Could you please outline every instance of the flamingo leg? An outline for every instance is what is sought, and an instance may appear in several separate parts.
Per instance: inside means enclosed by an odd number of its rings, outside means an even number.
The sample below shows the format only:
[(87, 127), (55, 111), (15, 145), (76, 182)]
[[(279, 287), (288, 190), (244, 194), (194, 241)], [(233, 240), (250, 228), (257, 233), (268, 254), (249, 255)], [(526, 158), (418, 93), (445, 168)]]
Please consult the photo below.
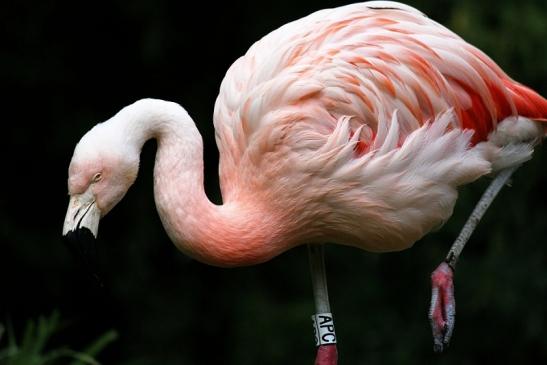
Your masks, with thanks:
[(317, 353), (315, 361), (315, 365), (337, 365), (337, 357), (336, 338), (331, 310), (328, 295), (324, 255), (324, 245), (308, 245), (308, 250), (314, 297), (316, 313), (312, 318), (314, 325), (314, 330), (317, 349)]
[(486, 211), (502, 188), (507, 182), (511, 176), (520, 165), (518, 165), (501, 170), (491, 183), (480, 199), (461, 231), (459, 235), (451, 247), (447, 256), (443, 262), (434, 270), (431, 276), (432, 290), (431, 302), (429, 312), (429, 318), (432, 329), (434, 342), (434, 352), (441, 352), (448, 347), (455, 325), (455, 302), (453, 277), (456, 264), (463, 249)]

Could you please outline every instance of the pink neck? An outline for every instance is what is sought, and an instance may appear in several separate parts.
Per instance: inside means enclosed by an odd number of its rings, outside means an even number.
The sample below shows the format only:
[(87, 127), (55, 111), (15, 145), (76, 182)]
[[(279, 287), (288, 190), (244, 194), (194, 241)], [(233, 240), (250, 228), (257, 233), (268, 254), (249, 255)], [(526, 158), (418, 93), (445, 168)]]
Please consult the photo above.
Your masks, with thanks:
[(193, 121), (183, 108), (177, 104), (158, 100), (147, 99), (139, 101), (119, 113), (128, 113), (127, 133), (130, 139), (141, 147), (147, 139), (156, 138), (158, 146), (154, 171), (154, 188), (156, 205), (166, 232), (177, 247), (186, 254), (200, 261), (217, 266), (238, 266), (255, 264), (266, 261), (289, 248), (282, 238), (282, 227), (265, 207), (251, 197), (245, 201), (231, 202), (219, 206), (211, 203), (204, 192), (203, 179), (203, 146), (201, 137)]

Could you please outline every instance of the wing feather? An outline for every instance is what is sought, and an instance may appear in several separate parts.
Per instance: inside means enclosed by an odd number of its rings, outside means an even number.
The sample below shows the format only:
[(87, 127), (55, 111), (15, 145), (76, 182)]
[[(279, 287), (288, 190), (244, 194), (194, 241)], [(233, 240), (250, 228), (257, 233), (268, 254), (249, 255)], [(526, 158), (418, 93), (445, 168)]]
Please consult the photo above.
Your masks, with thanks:
[[(446, 123), (433, 128), (428, 135), (449, 133), (453, 129), (468, 129), (472, 131), (471, 145), (484, 141), (499, 122), (510, 116), (520, 115), (538, 120), (547, 120), (547, 101), (535, 92), (513, 81), (486, 55), (450, 31), (411, 7), (391, 2), (370, 2), (319, 11), (275, 30), (253, 45), (246, 54), (232, 65), (223, 81), (215, 107), (214, 121), (221, 158), (221, 176), (233, 174), (244, 158), (260, 165), (260, 156), (282, 147), (284, 152), (320, 149), (322, 139), (325, 145), (337, 145), (342, 138), (359, 156), (376, 149), (383, 154), (404, 143), (407, 138), (428, 123)], [(228, 193), (230, 181), (222, 184), (223, 194)], [(439, 116), (449, 112), (452, 118)], [(265, 142), (269, 137), (277, 140)]]

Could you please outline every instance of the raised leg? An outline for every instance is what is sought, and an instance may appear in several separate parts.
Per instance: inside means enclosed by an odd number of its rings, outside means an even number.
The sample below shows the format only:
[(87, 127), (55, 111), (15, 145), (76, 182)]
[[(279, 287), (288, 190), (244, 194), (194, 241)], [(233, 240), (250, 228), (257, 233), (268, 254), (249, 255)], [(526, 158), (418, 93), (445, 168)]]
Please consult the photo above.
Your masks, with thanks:
[(477, 204), (457, 238), (451, 247), (445, 261), (441, 263), (431, 275), (432, 289), (431, 305), (429, 311), (429, 319), (431, 324), (433, 335), (435, 352), (442, 352), (449, 344), (450, 339), (452, 335), (455, 323), (455, 303), (453, 277), (455, 266), (464, 247), (486, 211), (501, 189), (507, 182), (514, 172), (520, 165), (517, 165), (500, 171), (491, 183)]
[(308, 245), (308, 250), (312, 280), (316, 314), (312, 316), (314, 328), (314, 332), (317, 349), (317, 353), (315, 361), (315, 365), (337, 365), (337, 359), (336, 337), (335, 333), (333, 318), (330, 308), (327, 285), (324, 258), (324, 245)]

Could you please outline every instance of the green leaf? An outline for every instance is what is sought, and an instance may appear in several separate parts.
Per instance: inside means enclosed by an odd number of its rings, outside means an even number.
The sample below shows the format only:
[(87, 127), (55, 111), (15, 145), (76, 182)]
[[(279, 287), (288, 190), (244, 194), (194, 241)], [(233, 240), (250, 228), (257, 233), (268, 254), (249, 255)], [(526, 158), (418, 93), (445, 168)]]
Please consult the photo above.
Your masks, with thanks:
[(87, 354), (69, 349), (58, 349), (50, 352), (44, 357), (42, 365), (54, 364), (56, 359), (65, 358), (69, 358), (76, 359), (78, 364), (89, 365), (101, 365), (93, 357)]
[[(66, 347), (62, 347), (50, 350), (45, 352), (48, 342), (52, 336), (59, 332), (60, 315), (56, 310), (49, 317), (41, 316), (36, 321), (32, 320), (27, 321), (20, 345), (18, 346), (12, 325), (8, 318), (7, 324), (8, 342), (6, 348), (0, 348), (0, 365), (46, 365), (65, 364), (69, 361), (61, 361), (60, 358), (67, 358), (71, 360), (71, 365), (101, 365), (93, 358), (109, 344), (118, 338), (117, 332), (113, 330), (106, 332), (93, 342), (82, 352), (76, 351)], [(4, 326), (0, 325), (0, 341), (4, 331)]]
[(49, 318), (41, 316), (38, 321), (38, 325), (36, 330), (36, 334), (33, 347), (33, 353), (42, 353), (48, 340), (52, 337), (54, 333), (58, 332), (59, 326), (59, 320), (60, 316), (58, 312), (54, 311)]
[[(105, 348), (109, 344), (117, 339), (118, 335), (116, 331), (110, 330), (104, 334), (85, 348), (83, 352), (90, 356), (95, 356)], [(82, 365), (82, 361), (75, 361), (69, 365)]]

